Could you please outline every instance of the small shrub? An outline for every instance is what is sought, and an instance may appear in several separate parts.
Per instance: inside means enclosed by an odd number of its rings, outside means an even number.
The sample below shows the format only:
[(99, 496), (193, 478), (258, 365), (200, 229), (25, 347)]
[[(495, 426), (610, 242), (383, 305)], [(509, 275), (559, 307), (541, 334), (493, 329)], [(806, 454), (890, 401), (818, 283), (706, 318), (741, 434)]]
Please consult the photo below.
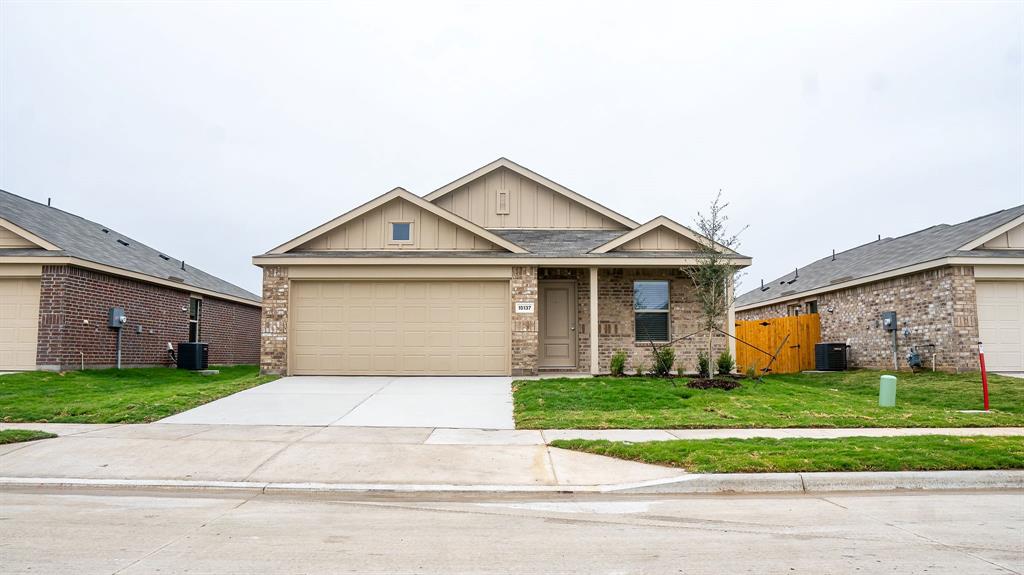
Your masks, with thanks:
[(717, 361), (718, 374), (726, 375), (731, 373), (735, 366), (735, 362), (728, 350), (724, 351), (718, 356)]
[(751, 379), (755, 379), (757, 376), (755, 367), (752, 365), (746, 369), (746, 373), (747, 377)]
[(634, 371), (636, 376), (643, 376), (646, 370), (646, 365), (642, 359), (637, 359), (633, 362), (632, 367)]
[(710, 357), (703, 351), (698, 354), (698, 364), (697, 369), (699, 377), (704, 378), (710, 377)]
[(654, 372), (657, 376), (664, 377), (671, 375), (671, 371), (675, 361), (675, 350), (671, 347), (667, 346), (656, 350), (652, 350), (653, 362), (653, 368)]
[(615, 352), (610, 359), (610, 371), (613, 376), (620, 377), (624, 375), (627, 358), (626, 352), (620, 350)]

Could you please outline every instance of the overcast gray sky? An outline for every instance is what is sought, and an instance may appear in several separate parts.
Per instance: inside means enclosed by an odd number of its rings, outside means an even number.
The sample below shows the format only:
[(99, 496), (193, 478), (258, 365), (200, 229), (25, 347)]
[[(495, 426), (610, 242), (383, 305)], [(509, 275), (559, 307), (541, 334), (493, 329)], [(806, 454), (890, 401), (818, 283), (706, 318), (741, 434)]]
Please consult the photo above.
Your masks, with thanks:
[(0, 2), (0, 187), (95, 220), (258, 293), (261, 279), (250, 258), (398, 185), (422, 195), (502, 155), (641, 222), (662, 213), (685, 224), (722, 188), (735, 226), (748, 225), (741, 250), (755, 258), (745, 288), (828, 254), (883, 236), (896, 236), (941, 222), (952, 223), (1024, 202), (1024, 2), (815, 3), (547, 2), (418, 2), (315, 3), (73, 3)]

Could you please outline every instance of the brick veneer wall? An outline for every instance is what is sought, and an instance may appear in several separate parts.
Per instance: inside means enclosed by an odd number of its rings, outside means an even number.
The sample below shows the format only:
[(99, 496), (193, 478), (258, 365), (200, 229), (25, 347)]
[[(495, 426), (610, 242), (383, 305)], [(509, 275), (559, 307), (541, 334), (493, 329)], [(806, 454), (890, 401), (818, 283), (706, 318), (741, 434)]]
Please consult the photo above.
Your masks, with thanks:
[[(901, 369), (905, 368), (905, 352), (912, 345), (916, 346), (926, 366), (932, 365), (932, 348), (924, 344), (935, 344), (935, 365), (940, 370), (967, 371), (979, 369), (977, 354), (978, 329), (977, 308), (973, 266), (947, 266), (872, 283), (737, 313), (738, 320), (762, 319), (785, 316), (788, 304), (816, 300), (821, 321), (821, 341), (851, 342), (850, 360), (853, 367), (884, 369), (893, 369), (892, 334), (881, 328), (880, 316), (883, 311), (896, 311), (900, 331), (898, 336), (899, 360)], [(903, 327), (910, 328), (910, 337), (902, 336)]]
[[(510, 307), (512, 336), (511, 345), (511, 367), (512, 375), (532, 375), (537, 373), (539, 345), (538, 333), (539, 327), (537, 299), (538, 299), (538, 271), (536, 267), (527, 267), (512, 267), (512, 278), (510, 282), (512, 302)], [(517, 301), (533, 301), (535, 312), (530, 314), (524, 314), (516, 313), (514, 308)]]
[(260, 359), (261, 373), (283, 375), (287, 373), (288, 365), (288, 315), (289, 285), (288, 268), (283, 266), (266, 266), (263, 270), (263, 310), (260, 326), (261, 341), (260, 348)]
[[(618, 350), (626, 351), (628, 371), (640, 360), (648, 371), (654, 363), (649, 343), (635, 341), (635, 332), (633, 302), (633, 282), (639, 280), (670, 280), (670, 331), (674, 339), (700, 331), (700, 311), (692, 281), (684, 272), (674, 269), (600, 269), (598, 280), (598, 304), (599, 358), (601, 372), (608, 372), (611, 356)], [(698, 353), (707, 349), (707, 332), (702, 332), (673, 344), (676, 354), (676, 365), (689, 372), (696, 371)], [(713, 352), (715, 356), (728, 348), (725, 335), (717, 335), (712, 338)]]
[[(43, 266), (41, 281), (40, 316), (37, 349), (37, 365), (42, 369), (59, 370), (79, 368), (84, 363), (86, 367), (109, 367), (116, 363), (116, 332), (107, 327), (109, 307), (124, 307), (129, 322), (122, 332), (122, 366), (168, 365), (167, 342), (175, 344), (187, 340), (189, 292), (105, 274), (68, 265)], [(259, 307), (204, 296), (202, 323), (203, 340), (210, 343), (211, 364), (236, 364), (255, 363), (258, 359)]]

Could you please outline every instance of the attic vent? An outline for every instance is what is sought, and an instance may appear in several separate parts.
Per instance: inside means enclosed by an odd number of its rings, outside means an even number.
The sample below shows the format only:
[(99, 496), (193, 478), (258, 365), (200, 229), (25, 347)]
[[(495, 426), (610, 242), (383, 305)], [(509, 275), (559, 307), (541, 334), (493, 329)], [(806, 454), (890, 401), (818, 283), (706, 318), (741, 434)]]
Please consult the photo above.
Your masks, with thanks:
[(105, 233), (109, 233), (109, 229), (106, 228), (102, 228), (102, 232)]
[(167, 261), (169, 261), (169, 256), (163, 254), (159, 254), (159, 257), (164, 260)]
[(496, 191), (496, 214), (501, 215), (507, 215), (510, 213), (509, 206), (509, 191)]
[(184, 283), (184, 279), (176, 276), (168, 276), (168, 279), (172, 281), (180, 283)]
[(847, 275), (849, 276), (844, 276), (834, 279), (830, 281), (830, 284), (836, 284), (845, 282), (854, 279), (854, 278), (855, 277)]
[(122, 239), (117, 239), (116, 241), (120, 244), (125, 246), (129, 246), (130, 244), (124, 240)]

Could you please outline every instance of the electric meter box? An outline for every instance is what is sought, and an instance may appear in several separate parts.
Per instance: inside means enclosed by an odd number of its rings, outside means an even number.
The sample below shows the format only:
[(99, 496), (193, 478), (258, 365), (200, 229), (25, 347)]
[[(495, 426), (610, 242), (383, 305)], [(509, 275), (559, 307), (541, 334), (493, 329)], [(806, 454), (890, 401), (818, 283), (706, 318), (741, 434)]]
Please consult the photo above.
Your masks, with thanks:
[(885, 331), (893, 332), (897, 330), (897, 317), (895, 311), (888, 311), (881, 314), (882, 326)]
[(110, 308), (108, 316), (108, 327), (118, 329), (123, 327), (127, 320), (124, 309), (119, 307), (113, 307), (115, 308)]

